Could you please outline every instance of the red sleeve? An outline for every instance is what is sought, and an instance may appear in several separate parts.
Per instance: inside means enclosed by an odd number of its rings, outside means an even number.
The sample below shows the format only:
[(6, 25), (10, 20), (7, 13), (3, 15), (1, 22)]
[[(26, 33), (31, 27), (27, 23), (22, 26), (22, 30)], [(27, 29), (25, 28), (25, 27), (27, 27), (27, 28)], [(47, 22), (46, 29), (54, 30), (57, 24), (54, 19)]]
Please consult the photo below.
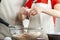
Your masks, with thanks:
[(60, 3), (60, 0), (51, 0), (52, 8), (54, 8), (54, 5)]
[(34, 0), (27, 0), (26, 5), (25, 3), (25, 7), (31, 8), (33, 1)]
[[(53, 9), (54, 9), (54, 5), (58, 4), (59, 2), (60, 4), (60, 0), (51, 0), (52, 8)], [(54, 25), (56, 22), (56, 17), (53, 17)]]

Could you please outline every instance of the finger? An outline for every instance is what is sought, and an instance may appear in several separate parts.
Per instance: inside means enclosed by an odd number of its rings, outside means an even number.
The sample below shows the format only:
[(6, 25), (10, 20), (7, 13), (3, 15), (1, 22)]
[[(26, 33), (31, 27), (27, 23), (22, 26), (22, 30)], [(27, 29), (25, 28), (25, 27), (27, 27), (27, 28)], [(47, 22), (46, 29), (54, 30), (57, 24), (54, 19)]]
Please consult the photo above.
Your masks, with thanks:
[(29, 13), (30, 13), (36, 9), (32, 8)]
[(26, 9), (25, 8), (21, 8), (20, 13), (26, 15), (27, 13)]
[(22, 15), (22, 20), (26, 19), (26, 15)]
[(34, 15), (38, 14), (37, 13), (37, 12), (38, 11), (34, 10), (29, 14)]
[(35, 12), (31, 14), (31, 15), (35, 16), (37, 13), (38, 12)]

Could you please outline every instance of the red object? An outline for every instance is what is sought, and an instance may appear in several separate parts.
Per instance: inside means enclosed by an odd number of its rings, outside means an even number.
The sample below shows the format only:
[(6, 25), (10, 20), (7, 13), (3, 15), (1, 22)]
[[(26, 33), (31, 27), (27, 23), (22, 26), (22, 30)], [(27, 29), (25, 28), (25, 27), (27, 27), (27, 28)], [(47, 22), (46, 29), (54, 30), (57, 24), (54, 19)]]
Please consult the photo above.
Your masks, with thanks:
[(37, 0), (37, 3), (44, 3), (48, 4), (48, 0)]
[[(25, 5), (25, 7), (31, 8), (33, 1), (34, 0), (28, 0), (28, 1)], [(36, 4), (37, 3), (46, 3), (47, 5), (48, 1), (49, 0), (37, 0)]]
[[(52, 8), (53, 9), (54, 9), (54, 5), (60, 3), (60, 0), (51, 0)], [(53, 17), (54, 25), (56, 22), (56, 17)]]
[(28, 0), (28, 1), (25, 5), (25, 7), (31, 8), (33, 1), (34, 0)]

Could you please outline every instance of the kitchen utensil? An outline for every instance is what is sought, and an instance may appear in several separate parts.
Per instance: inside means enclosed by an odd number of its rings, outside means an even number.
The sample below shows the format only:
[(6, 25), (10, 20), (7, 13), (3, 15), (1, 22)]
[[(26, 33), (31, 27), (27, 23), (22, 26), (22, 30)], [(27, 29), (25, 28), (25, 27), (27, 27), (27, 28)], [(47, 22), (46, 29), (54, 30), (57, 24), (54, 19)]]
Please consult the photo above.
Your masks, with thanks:
[(24, 19), (26, 20), (23, 20), (23, 24), (24, 28), (27, 28), (27, 29), (24, 29), (25, 32), (29, 31), (27, 30), (28, 28), (29, 24), (29, 20), (28, 19)]
[(5, 21), (1, 18), (0, 19), (0, 23), (1, 23), (7, 26), (8, 27), (15, 27), (11, 25)]

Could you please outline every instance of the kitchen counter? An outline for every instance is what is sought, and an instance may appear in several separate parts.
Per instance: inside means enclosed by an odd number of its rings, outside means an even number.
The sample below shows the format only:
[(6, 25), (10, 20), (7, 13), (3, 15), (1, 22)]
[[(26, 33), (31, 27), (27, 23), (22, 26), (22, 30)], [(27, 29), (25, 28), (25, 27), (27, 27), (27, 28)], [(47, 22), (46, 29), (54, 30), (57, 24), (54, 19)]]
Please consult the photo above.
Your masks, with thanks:
[(51, 33), (53, 34), (48, 34), (48, 36), (49, 40), (60, 40), (60, 33)]

